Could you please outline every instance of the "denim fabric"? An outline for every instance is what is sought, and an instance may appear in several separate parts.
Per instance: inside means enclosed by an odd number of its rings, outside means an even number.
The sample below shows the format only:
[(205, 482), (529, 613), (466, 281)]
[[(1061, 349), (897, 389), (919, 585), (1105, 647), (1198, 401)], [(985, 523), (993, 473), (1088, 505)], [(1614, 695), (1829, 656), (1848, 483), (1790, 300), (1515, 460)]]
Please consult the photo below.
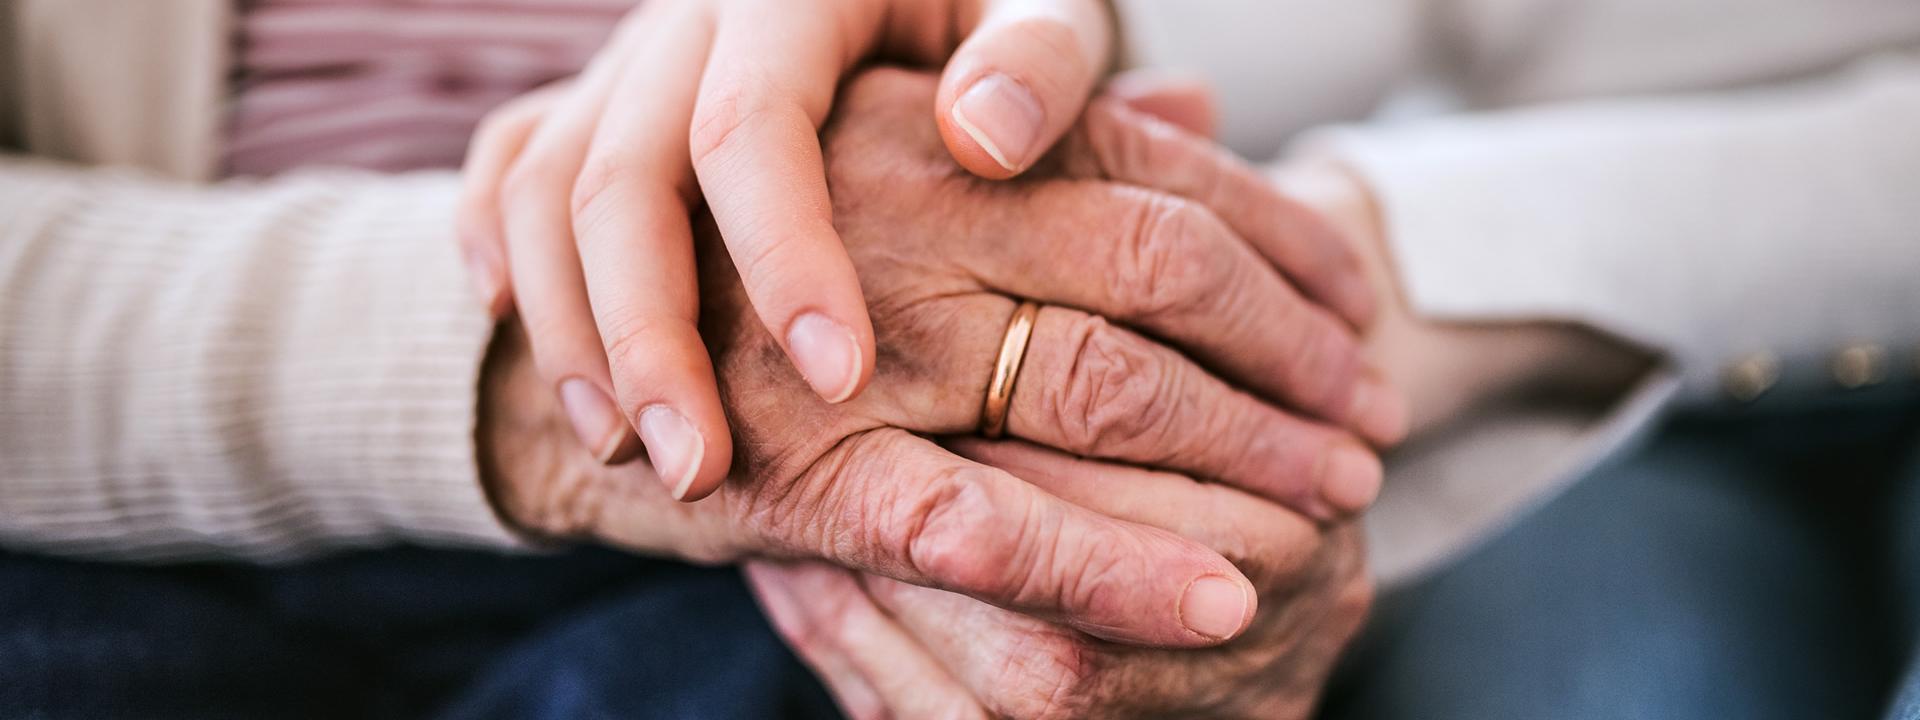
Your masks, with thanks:
[(1897, 629), (1899, 637), (1904, 638), (1908, 647), (1913, 649), (1904, 656), (1903, 678), (1898, 683), (1900, 690), (1886, 716), (1891, 720), (1920, 720), (1920, 450), (1916, 450), (1906, 462), (1905, 475), (1906, 481), (1898, 485), (1886, 510), (1893, 550), (1889, 557), (1896, 589), (1895, 596), (1902, 611)]
[[(1873, 718), (1889, 711), (1906, 720), (1920, 713), (1887, 709), (1899, 669), (1920, 638), (1908, 630), (1920, 604), (1901, 590), (1900, 579), (1920, 576), (1920, 467), (1914, 460), (1920, 413), (1912, 406), (1808, 413), (1788, 418), (1693, 418), (1674, 422), (1637, 455), (1599, 471), (1447, 570), (1382, 598), (1377, 614), (1331, 690), (1324, 716), (1341, 720), (1460, 718)], [(1908, 693), (1920, 700), (1920, 670), (1915, 670)]]
[(489, 554), (395, 550), (347, 556), (295, 567), (273, 569), (217, 564), (148, 569), (0, 554), (0, 718), (717, 718), (836, 717), (829, 698), (768, 628), (735, 570), (694, 568), (587, 549), (557, 557), (508, 558)]

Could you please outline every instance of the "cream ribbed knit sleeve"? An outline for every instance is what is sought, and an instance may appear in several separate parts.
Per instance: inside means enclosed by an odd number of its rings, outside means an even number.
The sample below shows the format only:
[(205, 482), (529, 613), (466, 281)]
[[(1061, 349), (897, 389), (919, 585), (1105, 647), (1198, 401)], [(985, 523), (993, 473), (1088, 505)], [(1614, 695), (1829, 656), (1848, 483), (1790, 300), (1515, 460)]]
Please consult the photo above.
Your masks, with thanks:
[(335, 548), (413, 541), (434, 544), (510, 546), (514, 537), (496, 520), (477, 480), (474, 442), (478, 375), (492, 326), (473, 300), (449, 232), (455, 184), (453, 175), (387, 177), (359, 174), (296, 176), (259, 184), (181, 185), (113, 171), (79, 170), (0, 156), (0, 545), (43, 551), (138, 560), (228, 556), (278, 561)]

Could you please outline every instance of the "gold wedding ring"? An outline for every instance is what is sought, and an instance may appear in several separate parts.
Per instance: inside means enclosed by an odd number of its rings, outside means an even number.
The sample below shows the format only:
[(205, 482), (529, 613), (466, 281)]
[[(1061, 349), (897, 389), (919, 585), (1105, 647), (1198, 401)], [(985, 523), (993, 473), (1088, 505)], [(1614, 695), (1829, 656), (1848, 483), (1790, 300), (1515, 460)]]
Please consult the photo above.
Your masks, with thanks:
[(1015, 309), (1006, 330), (988, 387), (981, 415), (980, 433), (986, 438), (999, 438), (1004, 434), (1010, 409), (1010, 400), (1040, 308), (1039, 303), (1024, 301)]

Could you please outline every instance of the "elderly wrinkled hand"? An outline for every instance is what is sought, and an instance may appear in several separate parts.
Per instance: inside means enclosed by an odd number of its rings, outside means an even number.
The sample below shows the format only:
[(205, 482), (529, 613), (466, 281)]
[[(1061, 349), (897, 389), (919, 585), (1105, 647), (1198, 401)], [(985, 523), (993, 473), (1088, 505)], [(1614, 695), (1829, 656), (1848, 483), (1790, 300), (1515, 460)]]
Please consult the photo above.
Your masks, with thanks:
[(884, 717), (1137, 718), (1186, 717), (1308, 718), (1339, 655), (1366, 615), (1373, 593), (1357, 523), (1322, 527), (1236, 489), (1194, 482), (1184, 477), (1087, 461), (1022, 444), (963, 441), (955, 449), (975, 459), (1006, 469), (1069, 501), (1092, 510), (1192, 537), (1233, 560), (1254, 581), (1262, 605), (1251, 626), (1231, 643), (1207, 649), (1166, 650), (1115, 645), (1056, 624), (1012, 613), (963, 597), (855, 573), (823, 563), (750, 563), (747, 575), (779, 632), (822, 677), (850, 716), (859, 719)]
[(1238, 488), (1325, 522), (1340, 522), (1367, 506), (1379, 488), (1380, 465), (1360, 436), (1390, 440), (1405, 416), (1395, 396), (1360, 360), (1353, 327), (1292, 289), (1287, 277), (1353, 271), (1354, 256), (1310, 214), (1278, 197), (1257, 174), (1199, 140), (1110, 103), (1098, 103), (1038, 176), (1013, 183), (984, 183), (957, 170), (921, 111), (933, 95), (932, 79), (900, 71), (873, 71), (852, 84), (824, 141), (836, 220), (870, 302), (882, 357), (873, 384), (859, 398), (837, 405), (822, 401), (783, 359), (779, 343), (758, 323), (709, 226), (703, 248), (703, 328), (738, 437), (732, 475), (713, 498), (682, 507), (638, 468), (600, 468), (565, 440), (566, 422), (541, 396), (518, 335), (503, 340), (484, 440), (491, 449), (493, 489), (506, 516), (532, 533), (579, 537), (710, 561), (753, 556), (810, 557), (918, 585), (949, 590), (1111, 640), (1159, 646), (1208, 646), (1243, 633), (1253, 616), (1257, 588), (1227, 556), (1193, 539), (1070, 503), (1007, 472), (954, 455), (925, 437), (972, 433), (1017, 296), (1043, 302), (1009, 407), (1008, 434), (1077, 455), (1147, 465)]

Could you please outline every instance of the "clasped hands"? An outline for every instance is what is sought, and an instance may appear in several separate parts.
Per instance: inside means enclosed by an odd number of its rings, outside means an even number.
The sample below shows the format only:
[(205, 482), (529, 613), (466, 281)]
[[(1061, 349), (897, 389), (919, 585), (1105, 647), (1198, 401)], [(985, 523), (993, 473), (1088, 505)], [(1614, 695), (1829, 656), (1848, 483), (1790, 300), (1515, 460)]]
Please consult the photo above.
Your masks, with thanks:
[[(957, 168), (925, 112), (936, 92), (933, 78), (887, 68), (864, 73), (846, 85), (821, 139), (834, 220), (869, 306), (877, 354), (872, 382), (851, 401), (827, 403), (787, 361), (781, 343), (762, 326), (709, 219), (696, 225), (701, 325), (733, 436), (730, 473), (710, 498), (680, 504), (644, 463), (605, 466), (585, 451), (532, 360), (526, 333), (510, 322), (488, 358), (480, 435), (484, 473), (503, 518), (534, 536), (593, 540), (699, 562), (750, 561), (749, 575), (776, 625), (855, 716), (1305, 716), (1371, 598), (1355, 518), (1376, 496), (1382, 471), (1372, 449), (1404, 434), (1407, 413), (1398, 396), (1364, 360), (1358, 338), (1374, 307), (1360, 253), (1310, 210), (1282, 196), (1258, 173), (1197, 136), (1112, 98), (1097, 99), (1056, 149), (1019, 180), (983, 181)], [(1012, 397), (1005, 441), (971, 440), (999, 345), (1019, 298), (1044, 302)]]

